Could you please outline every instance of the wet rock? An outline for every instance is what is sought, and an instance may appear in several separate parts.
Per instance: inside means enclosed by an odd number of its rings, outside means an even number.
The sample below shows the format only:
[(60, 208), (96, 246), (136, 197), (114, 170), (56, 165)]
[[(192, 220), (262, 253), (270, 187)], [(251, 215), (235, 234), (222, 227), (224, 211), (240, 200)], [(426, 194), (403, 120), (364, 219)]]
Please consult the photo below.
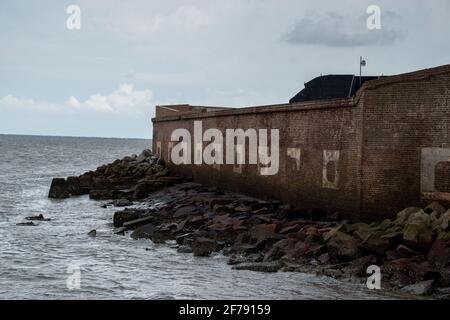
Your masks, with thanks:
[(133, 205), (133, 202), (127, 199), (118, 199), (113, 201), (113, 205), (116, 207), (124, 207)]
[(247, 270), (261, 272), (267, 272), (269, 273), (276, 272), (283, 266), (278, 262), (264, 262), (260, 263), (244, 263), (233, 266), (233, 269), (238, 270)]
[(433, 293), (434, 289), (433, 284), (434, 286), (434, 280), (426, 280), (428, 281), (423, 281), (418, 283), (406, 286), (400, 289), (401, 292), (416, 295), (429, 295)]
[(137, 228), (131, 233), (130, 237), (133, 239), (143, 239), (141, 238), (147, 239), (151, 239), (155, 230), (156, 230), (156, 226), (154, 224), (150, 223), (148, 223)]
[(337, 231), (327, 242), (326, 244), (330, 254), (332, 257), (336, 257), (344, 259), (354, 259), (358, 256), (359, 252), (358, 245), (358, 241), (351, 236), (339, 231)]
[(294, 250), (297, 240), (293, 239), (282, 239), (274, 244), (265, 255), (263, 259), (264, 262), (268, 262), (276, 260), (278, 260), (289, 252)]
[(114, 227), (119, 227), (123, 226), (123, 223), (133, 220), (138, 219), (140, 216), (140, 212), (137, 210), (126, 210), (122, 211), (119, 211), (114, 213), (113, 219), (113, 223)]
[(368, 255), (370, 256), (365, 256), (354, 260), (349, 263), (350, 264), (345, 267), (341, 269), (344, 273), (349, 275), (364, 276), (366, 275), (366, 271), (368, 266), (377, 264), (377, 257), (373, 255)]
[(156, 181), (143, 181), (141, 182), (140, 182), (136, 185), (133, 197), (136, 199), (141, 199), (145, 198), (150, 194), (154, 192), (158, 191), (164, 188), (164, 184)]
[(51, 185), (48, 196), (49, 198), (60, 199), (67, 198), (70, 196), (69, 192), (67, 188), (66, 180), (63, 178), (54, 178), (51, 183)]
[(94, 229), (88, 232), (88, 236), (92, 237), (96, 237), (97, 233), (98, 232)]
[(180, 246), (177, 250), (177, 252), (182, 253), (192, 253), (193, 251), (194, 250), (190, 247), (185, 245)]
[(180, 245), (183, 245), (185, 241), (185, 239), (186, 239), (192, 235), (191, 233), (186, 233), (181, 235), (180, 235), (176, 237), (176, 243)]
[(153, 217), (151, 216), (147, 216), (136, 219), (128, 221), (123, 223), (122, 227), (131, 228), (141, 226), (146, 224), (153, 220)]
[(194, 256), (200, 256), (205, 257), (203, 256), (208, 256), (217, 249), (217, 244), (215, 240), (210, 239), (202, 237), (200, 237), (194, 239), (193, 246), (192, 244)]
[(70, 195), (81, 195), (86, 194), (86, 190), (81, 187), (80, 181), (79, 177), (68, 177), (66, 180), (66, 186), (67, 190)]
[(155, 243), (164, 243), (169, 240), (173, 239), (172, 235), (171, 234), (170, 229), (162, 227), (162, 229), (160, 226), (160, 228), (154, 231), (152, 235), (152, 239), (151, 240)]
[(115, 195), (115, 190), (105, 189), (97, 189), (93, 190), (90, 190), (89, 193), (89, 198), (95, 200), (106, 200), (113, 199)]
[(26, 222), (18, 223), (15, 225), (20, 226), (36, 226), (36, 224), (34, 222), (30, 221), (31, 222)]
[(198, 208), (195, 206), (184, 206), (177, 209), (176, 210), (173, 215), (174, 218), (182, 218), (186, 217), (191, 214), (195, 212), (197, 212)]
[(24, 219), (31, 221), (51, 221), (51, 219), (45, 218), (44, 217), (42, 214), (37, 215), (39, 216), (33, 216), (27, 217)]

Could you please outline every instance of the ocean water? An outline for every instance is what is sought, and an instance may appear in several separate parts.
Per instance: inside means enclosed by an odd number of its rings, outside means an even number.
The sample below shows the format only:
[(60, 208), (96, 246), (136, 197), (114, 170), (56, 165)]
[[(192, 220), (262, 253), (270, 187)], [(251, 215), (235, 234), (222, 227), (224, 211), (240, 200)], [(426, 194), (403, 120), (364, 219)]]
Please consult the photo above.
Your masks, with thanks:
[[(157, 245), (148, 240), (135, 241), (126, 236), (114, 235), (112, 231), (112, 215), (118, 208), (102, 209), (102, 201), (92, 201), (86, 196), (60, 200), (47, 199), (51, 178), (77, 175), (129, 154), (137, 153), (151, 145), (149, 140), (87, 138), (0, 135), (0, 299), (325, 299), (387, 299), (400, 297), (391, 293), (370, 291), (362, 284), (349, 283), (310, 274), (280, 272), (272, 274), (233, 270), (226, 263), (227, 259), (219, 254), (209, 258), (194, 257), (190, 254), (180, 254), (168, 245)], [(52, 221), (36, 222), (38, 226), (17, 226), (25, 217), (41, 214)], [(93, 238), (86, 234), (93, 229), (97, 229), (97, 237)]]

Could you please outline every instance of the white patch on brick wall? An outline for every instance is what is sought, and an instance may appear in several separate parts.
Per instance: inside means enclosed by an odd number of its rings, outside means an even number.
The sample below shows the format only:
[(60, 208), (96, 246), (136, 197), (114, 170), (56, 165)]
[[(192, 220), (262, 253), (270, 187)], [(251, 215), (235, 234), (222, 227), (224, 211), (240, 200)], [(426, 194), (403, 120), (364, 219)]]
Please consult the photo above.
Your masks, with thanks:
[[(339, 188), (339, 166), (340, 150), (323, 150), (323, 161), (322, 180), (322, 184), (323, 188), (333, 189), (338, 190)], [(328, 165), (332, 162), (334, 163), (334, 178), (331, 182), (328, 177), (329, 173)]]
[(421, 153), (421, 189), (422, 197), (427, 199), (442, 200), (450, 201), (450, 193), (441, 191), (436, 189), (436, 175), (435, 168), (436, 170), (436, 165), (442, 162), (450, 162), (450, 148), (428, 147), (430, 148), (422, 148)]
[(156, 146), (156, 154), (160, 156), (162, 155), (161, 151), (162, 149), (161, 145), (161, 141), (157, 141)]
[(237, 144), (236, 146), (235, 144), (235, 154), (236, 160), (234, 165), (233, 166), (233, 172), (241, 174), (242, 172), (242, 170), (245, 159), (244, 160), (245, 154), (245, 153), (242, 145)]
[(194, 157), (194, 164), (199, 165), (201, 165), (203, 162), (203, 146), (202, 142), (198, 142), (195, 144)]
[(300, 170), (301, 160), (301, 149), (299, 148), (287, 148), (287, 156), (295, 160), (297, 170)]
[(167, 162), (171, 162), (171, 155), (173, 147), (173, 142), (168, 142), (168, 147)]

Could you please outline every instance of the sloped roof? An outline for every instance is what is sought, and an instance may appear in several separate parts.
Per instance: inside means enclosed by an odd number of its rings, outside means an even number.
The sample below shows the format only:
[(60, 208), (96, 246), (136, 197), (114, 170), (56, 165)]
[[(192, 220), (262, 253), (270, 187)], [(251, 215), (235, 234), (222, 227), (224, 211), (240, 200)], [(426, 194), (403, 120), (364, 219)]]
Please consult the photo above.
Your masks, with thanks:
[[(291, 103), (327, 99), (348, 98), (354, 95), (360, 87), (360, 77), (353, 75), (326, 75), (317, 77), (306, 83), (305, 84), (305, 88), (302, 90), (289, 101)], [(379, 77), (369, 76), (361, 77), (361, 85), (366, 81), (380, 78)]]

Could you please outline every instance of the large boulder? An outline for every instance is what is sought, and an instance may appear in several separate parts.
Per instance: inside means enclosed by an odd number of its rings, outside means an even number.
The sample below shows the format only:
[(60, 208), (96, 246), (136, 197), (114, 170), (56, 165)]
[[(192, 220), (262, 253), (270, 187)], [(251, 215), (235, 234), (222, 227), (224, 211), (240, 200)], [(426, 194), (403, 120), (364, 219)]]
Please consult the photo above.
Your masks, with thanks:
[(134, 230), (133, 233), (131, 233), (130, 237), (133, 239), (143, 239), (141, 238), (147, 239), (151, 239), (156, 229), (156, 227), (154, 224), (150, 223), (139, 227)]
[(438, 237), (434, 242), (427, 255), (427, 260), (438, 266), (443, 267), (450, 265), (450, 231), (445, 233), (441, 233)]
[(141, 199), (145, 198), (150, 194), (154, 192), (158, 191), (164, 188), (164, 184), (157, 181), (151, 180), (145, 180), (140, 182), (136, 185), (133, 197), (136, 199)]
[(330, 237), (326, 243), (326, 245), (331, 256), (343, 259), (354, 259), (358, 257), (359, 253), (358, 245), (359, 245), (357, 240), (351, 236), (343, 232), (337, 231)]
[(397, 216), (396, 220), (394, 220), (394, 224), (397, 225), (404, 226), (409, 219), (412, 214), (419, 213), (420, 215), (425, 212), (420, 208), (416, 207), (408, 207), (398, 213)]
[(402, 291), (400, 292), (416, 295), (429, 295), (433, 293), (434, 289), (433, 284), (434, 284), (434, 280), (428, 280), (406, 286), (399, 290)]
[(49, 198), (60, 199), (67, 198), (71, 195), (70, 194), (68, 190), (66, 180), (63, 178), (54, 178), (52, 181), (48, 196)]
[(199, 237), (194, 239), (194, 241), (192, 245), (193, 251), (194, 256), (208, 256), (217, 249), (217, 245), (216, 241), (211, 239), (202, 237)]
[(405, 223), (403, 234), (403, 238), (406, 245), (414, 249), (421, 250), (428, 250), (431, 246), (433, 242), (433, 233), (431, 227), (431, 219), (429, 215), (422, 211), (411, 213)]

